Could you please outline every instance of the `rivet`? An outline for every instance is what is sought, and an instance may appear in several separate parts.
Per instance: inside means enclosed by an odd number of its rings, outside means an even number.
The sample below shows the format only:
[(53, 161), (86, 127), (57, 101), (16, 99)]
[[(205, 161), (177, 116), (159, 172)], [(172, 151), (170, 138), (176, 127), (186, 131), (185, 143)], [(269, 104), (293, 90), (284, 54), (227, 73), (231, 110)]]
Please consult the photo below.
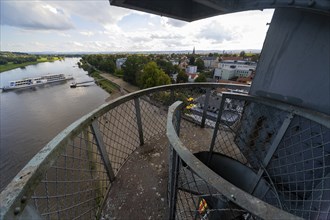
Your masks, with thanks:
[(236, 197), (233, 195), (231, 195), (231, 198), (234, 200), (236, 200)]
[(25, 203), (27, 199), (26, 195), (25, 197), (24, 195), (21, 200), (21, 203)]
[(14, 214), (16, 215), (20, 213), (21, 210), (20, 207), (16, 207), (14, 210)]

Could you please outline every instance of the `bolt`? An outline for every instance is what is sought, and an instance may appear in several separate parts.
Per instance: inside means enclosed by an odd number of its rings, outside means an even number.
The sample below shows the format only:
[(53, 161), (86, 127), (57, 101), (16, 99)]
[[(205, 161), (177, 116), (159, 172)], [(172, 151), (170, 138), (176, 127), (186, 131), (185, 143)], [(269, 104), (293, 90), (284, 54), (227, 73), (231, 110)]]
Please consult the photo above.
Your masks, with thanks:
[(14, 210), (14, 215), (15, 215), (19, 214), (21, 210), (20, 207), (16, 207)]
[(233, 195), (231, 195), (231, 198), (234, 200), (236, 200), (236, 197)]

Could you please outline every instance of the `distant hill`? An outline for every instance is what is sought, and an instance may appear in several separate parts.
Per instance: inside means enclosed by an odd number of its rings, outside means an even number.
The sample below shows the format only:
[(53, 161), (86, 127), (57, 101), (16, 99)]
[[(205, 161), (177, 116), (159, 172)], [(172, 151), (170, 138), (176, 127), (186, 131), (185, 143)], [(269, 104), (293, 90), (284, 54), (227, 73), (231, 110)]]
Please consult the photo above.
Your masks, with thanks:
[[(37, 52), (31, 52), (28, 54), (43, 55), (49, 54), (51, 55), (57, 54), (60, 55), (87, 54), (173, 54), (171, 53), (180, 54), (185, 54), (192, 53), (192, 50), (176, 50), (178, 51), (172, 50), (174, 51), (117, 51), (115, 52), (111, 51), (93, 52), (89, 51), (73, 52), (57, 52), (53, 51)], [(200, 54), (218, 53), (221, 54), (225, 53), (230, 54), (238, 54), (242, 51), (244, 51), (247, 53), (259, 53), (262, 51), (259, 49), (243, 49), (241, 50), (196, 50), (195, 53)]]

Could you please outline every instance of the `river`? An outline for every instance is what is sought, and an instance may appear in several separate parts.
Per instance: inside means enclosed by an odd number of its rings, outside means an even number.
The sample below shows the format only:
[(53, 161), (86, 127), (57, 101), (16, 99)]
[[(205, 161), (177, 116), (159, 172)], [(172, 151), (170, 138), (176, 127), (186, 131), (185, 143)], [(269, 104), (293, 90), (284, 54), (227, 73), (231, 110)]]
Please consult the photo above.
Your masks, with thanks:
[[(33, 88), (9, 91), (0, 93), (0, 192), (36, 153), (61, 131), (73, 122), (96, 108), (105, 102), (110, 95), (93, 83), (86, 87), (69, 88), (70, 81), (44, 85)], [(41, 63), (0, 73), (0, 87), (9, 85), (9, 81), (21, 79), (27, 77), (41, 76), (49, 73), (54, 74), (63, 73), (67, 75), (72, 74), (76, 82), (92, 80), (85, 71), (77, 67), (78, 58), (66, 58), (65, 60), (52, 62)]]

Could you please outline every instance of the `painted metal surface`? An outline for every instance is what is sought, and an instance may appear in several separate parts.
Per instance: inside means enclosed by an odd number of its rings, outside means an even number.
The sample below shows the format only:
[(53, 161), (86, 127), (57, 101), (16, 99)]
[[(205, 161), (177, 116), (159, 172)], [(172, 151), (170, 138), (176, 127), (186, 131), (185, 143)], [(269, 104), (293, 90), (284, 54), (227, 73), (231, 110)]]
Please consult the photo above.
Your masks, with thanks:
[(328, 14), (330, 13), (330, 3), (326, 0), (252, 0), (178, 0), (157, 1), (149, 0), (142, 0), (138, 1), (130, 0), (109, 0), (110, 4), (116, 6), (133, 9), (146, 12), (169, 17), (186, 21), (192, 21), (209, 17), (219, 15), (242, 11), (253, 10), (260, 10), (270, 8), (300, 8), (321, 13)]
[(91, 125), (95, 138), (96, 142), (97, 142), (97, 146), (101, 154), (101, 156), (108, 174), (110, 182), (113, 182), (115, 179), (115, 177), (111, 163), (107, 154), (106, 148), (101, 134), (99, 130), (99, 126), (97, 125), (97, 121), (93, 121)]
[(253, 214), (264, 219), (271, 219), (275, 216), (279, 219), (302, 219), (272, 206), (234, 186), (234, 185), (227, 181), (210, 169), (194, 156), (182, 143), (176, 133), (175, 128), (173, 125), (173, 118), (177, 111), (179, 111), (178, 107), (181, 105), (181, 102), (175, 102), (170, 108), (168, 113), (167, 128), (167, 136), (169, 140), (171, 145), (179, 156), (182, 161), (195, 173), (229, 200)]
[(248, 89), (251, 87), (249, 86), (240, 86), (233, 84), (203, 83), (188, 83), (182, 84), (161, 86), (143, 90), (128, 94), (118, 98), (108, 103), (102, 105), (98, 108), (74, 122), (59, 134), (52, 140), (36, 155), (32, 159), (17, 175), (7, 187), (0, 193), (0, 219), (11, 219), (18, 218), (23, 211), (27, 203), (21, 201), (26, 201), (27, 198), (30, 198), (33, 191), (40, 182), (45, 172), (55, 163), (57, 158), (61, 154), (71, 140), (72, 141), (79, 134), (87, 129), (95, 119), (102, 117), (106, 113), (115, 108), (129, 101), (151, 93), (156, 92), (177, 89), (208, 87), (216, 87)]
[(142, 126), (141, 115), (139, 99), (137, 98), (134, 99), (134, 103), (136, 115), (139, 136), (140, 142), (141, 147), (144, 143), (143, 130)]
[(330, 67), (329, 63), (330, 57), (330, 16), (313, 13), (303, 10), (277, 9), (274, 13), (264, 44), (261, 56), (256, 71), (256, 75), (253, 81), (250, 93), (251, 95), (274, 99), (284, 102), (320, 112), (330, 115)]

